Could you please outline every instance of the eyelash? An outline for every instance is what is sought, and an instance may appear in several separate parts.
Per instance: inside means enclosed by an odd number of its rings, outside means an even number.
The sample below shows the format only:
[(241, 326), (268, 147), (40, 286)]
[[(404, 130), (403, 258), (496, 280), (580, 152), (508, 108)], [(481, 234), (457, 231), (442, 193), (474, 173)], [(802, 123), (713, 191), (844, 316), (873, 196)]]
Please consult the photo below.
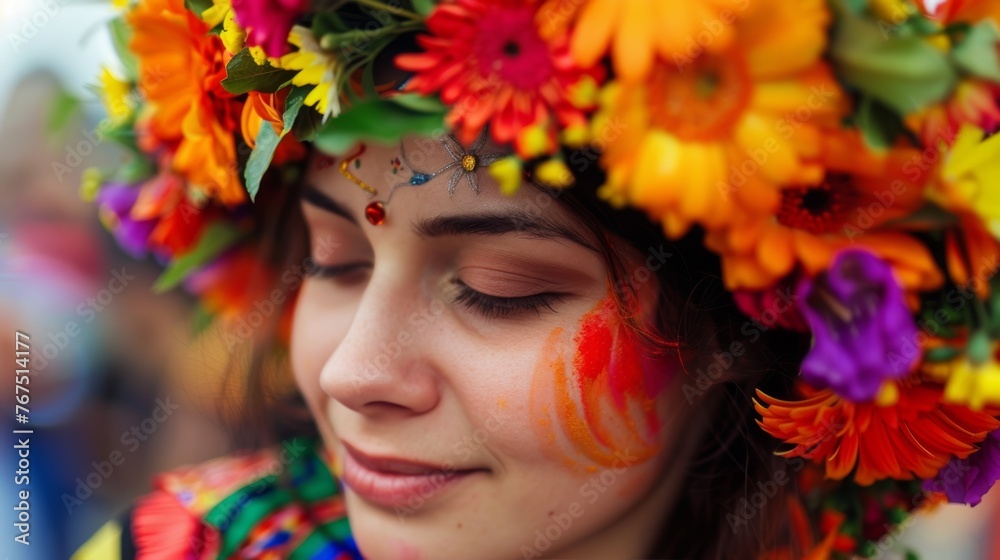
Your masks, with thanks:
[[(461, 304), (489, 319), (496, 319), (505, 318), (524, 312), (533, 312), (539, 316), (543, 307), (554, 312), (553, 303), (561, 303), (563, 300), (560, 294), (552, 293), (533, 294), (528, 296), (510, 297), (492, 296), (475, 290), (457, 278), (453, 283), (459, 288), (459, 292), (453, 297), (453, 302)], [(317, 265), (308, 271), (308, 276), (319, 278), (340, 278), (362, 269), (371, 266), (366, 263), (350, 263), (338, 265)]]
[(310, 277), (321, 278), (337, 278), (342, 277), (362, 269), (370, 267), (368, 263), (347, 263), (349, 264), (329, 265), (322, 265), (316, 264), (312, 267), (306, 270), (306, 275)]
[(453, 281), (459, 287), (459, 291), (452, 301), (460, 303), (489, 319), (505, 318), (523, 312), (531, 311), (539, 315), (543, 307), (551, 311), (555, 311), (552, 306), (554, 302), (562, 303), (562, 298), (559, 294), (551, 293), (546, 293), (517, 297), (503, 297), (484, 294), (473, 289), (460, 280)]

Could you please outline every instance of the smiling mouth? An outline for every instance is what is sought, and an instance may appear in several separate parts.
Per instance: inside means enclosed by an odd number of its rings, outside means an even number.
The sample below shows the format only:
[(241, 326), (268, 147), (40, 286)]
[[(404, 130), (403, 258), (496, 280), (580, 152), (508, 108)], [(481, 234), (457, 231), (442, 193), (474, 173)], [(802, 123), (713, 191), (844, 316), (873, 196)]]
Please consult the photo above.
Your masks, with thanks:
[(478, 473), (490, 472), (484, 468), (458, 469), (454, 467), (399, 458), (369, 455), (342, 441), (344, 450), (342, 480), (347, 488), (374, 505), (392, 508), (423, 503), (432, 498), (440, 495), (457, 484)]

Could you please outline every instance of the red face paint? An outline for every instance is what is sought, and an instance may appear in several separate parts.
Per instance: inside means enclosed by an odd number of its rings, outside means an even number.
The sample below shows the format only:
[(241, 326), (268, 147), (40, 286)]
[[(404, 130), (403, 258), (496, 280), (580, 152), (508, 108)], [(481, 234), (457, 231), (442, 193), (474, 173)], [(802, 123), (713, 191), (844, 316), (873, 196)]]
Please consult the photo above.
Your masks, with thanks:
[[(577, 455), (605, 467), (611, 466), (619, 456), (615, 452), (627, 450), (641, 462), (655, 455), (659, 448), (660, 423), (657, 415), (656, 400), (670, 374), (663, 363), (651, 360), (635, 334), (621, 321), (615, 299), (607, 297), (581, 319), (580, 328), (573, 342), (572, 373), (566, 373), (566, 346), (562, 329), (555, 329), (547, 340), (533, 379), (532, 394), (532, 411), (535, 416), (536, 434), (551, 448), (556, 449), (557, 429), (564, 435)], [(560, 451), (566, 463), (579, 468), (579, 463)]]

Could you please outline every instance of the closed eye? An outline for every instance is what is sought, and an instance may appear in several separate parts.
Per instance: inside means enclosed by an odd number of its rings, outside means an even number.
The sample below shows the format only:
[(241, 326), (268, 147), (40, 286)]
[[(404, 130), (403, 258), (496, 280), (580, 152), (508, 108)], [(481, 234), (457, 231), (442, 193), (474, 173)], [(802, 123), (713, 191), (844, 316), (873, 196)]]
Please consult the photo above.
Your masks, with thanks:
[(561, 294), (555, 293), (544, 293), (513, 297), (494, 296), (480, 292), (470, 287), (461, 280), (455, 279), (454, 283), (458, 286), (459, 291), (453, 298), (453, 302), (462, 304), (489, 319), (506, 318), (526, 312), (533, 312), (536, 316), (540, 315), (542, 308), (554, 311), (553, 303), (559, 303), (563, 301)]
[(321, 265), (317, 264), (307, 269), (306, 274), (311, 277), (322, 278), (341, 278), (366, 269), (370, 269), (372, 265), (366, 262), (351, 263), (332, 265)]

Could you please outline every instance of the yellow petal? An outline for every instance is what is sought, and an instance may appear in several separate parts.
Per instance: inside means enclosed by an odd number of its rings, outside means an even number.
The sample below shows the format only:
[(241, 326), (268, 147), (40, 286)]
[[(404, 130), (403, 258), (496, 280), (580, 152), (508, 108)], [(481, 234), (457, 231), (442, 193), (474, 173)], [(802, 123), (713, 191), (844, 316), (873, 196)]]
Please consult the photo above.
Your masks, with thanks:
[(488, 169), (489, 174), (496, 180), (502, 193), (509, 196), (515, 194), (519, 188), (521, 181), (522, 163), (518, 158), (510, 156), (498, 160), (491, 164)]

